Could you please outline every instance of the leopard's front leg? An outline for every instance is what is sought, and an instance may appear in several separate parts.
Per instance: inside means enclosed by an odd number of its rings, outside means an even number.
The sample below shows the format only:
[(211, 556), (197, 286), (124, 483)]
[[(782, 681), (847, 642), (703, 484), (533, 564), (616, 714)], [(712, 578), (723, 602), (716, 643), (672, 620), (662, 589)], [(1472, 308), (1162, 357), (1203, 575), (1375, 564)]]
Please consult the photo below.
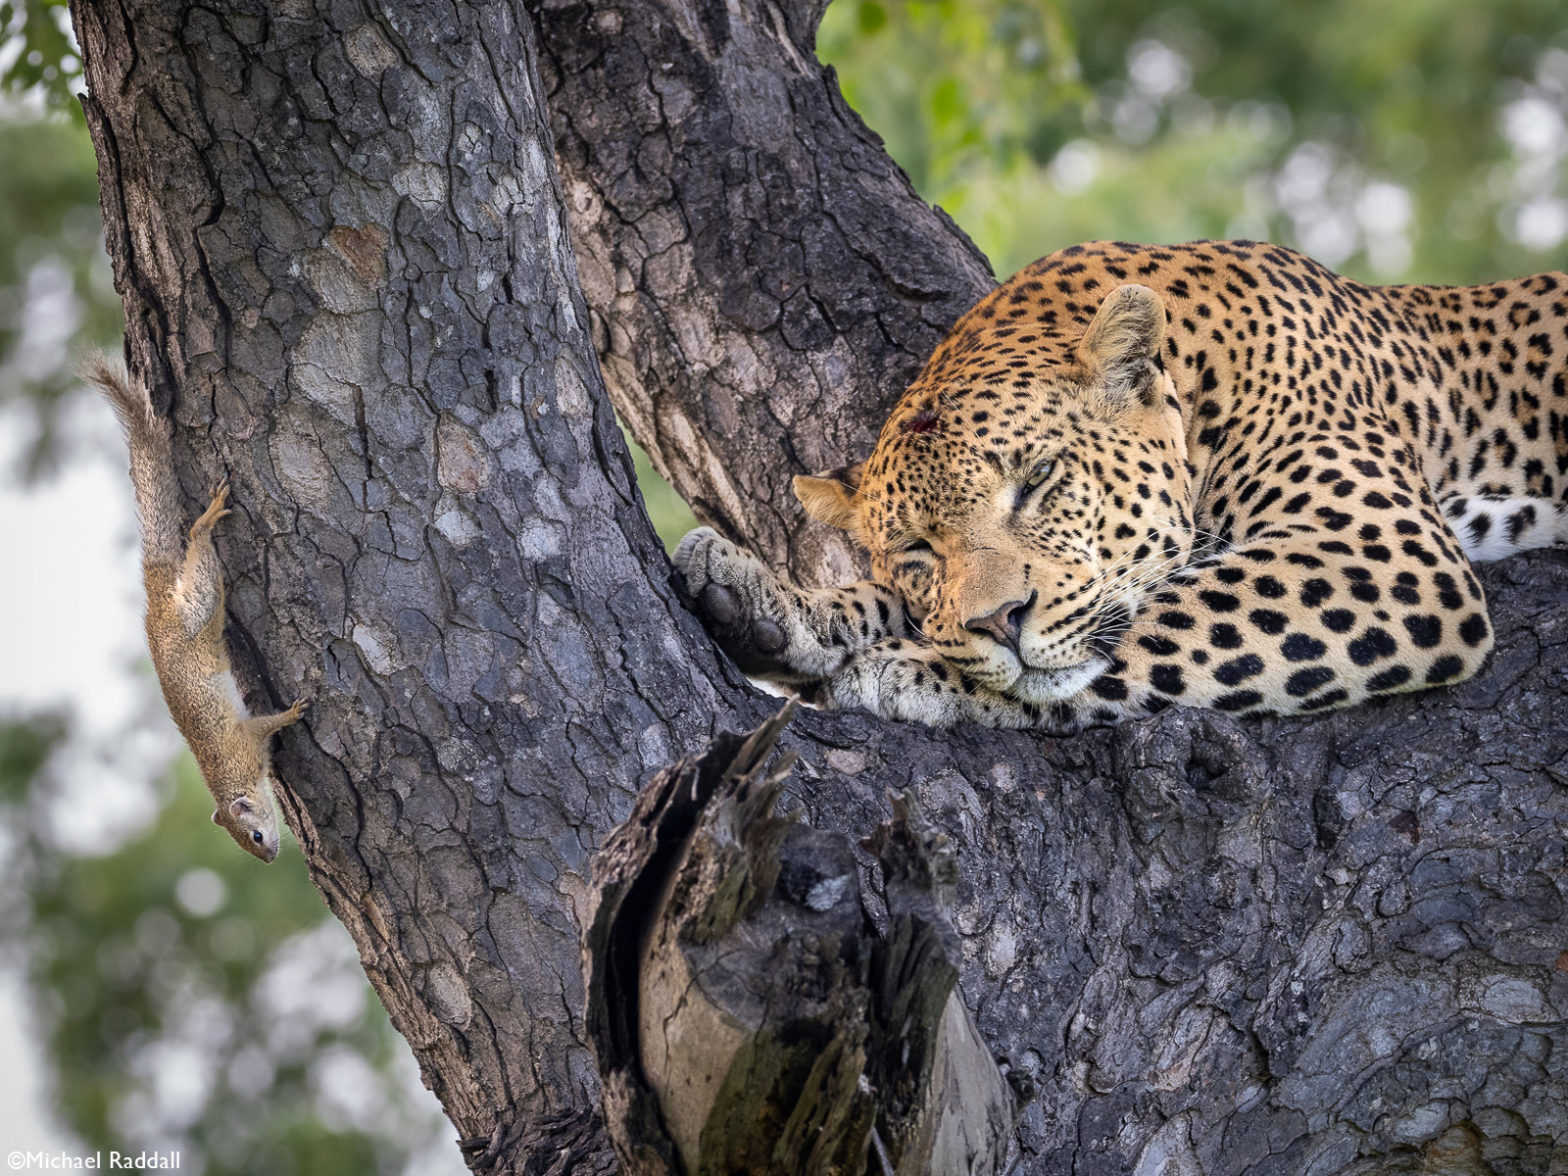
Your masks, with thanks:
[(887, 638), (855, 653), (833, 675), (801, 691), (802, 700), (829, 709), (862, 709), (887, 719), (915, 722), (936, 727), (947, 727), (968, 722), (1000, 728), (1038, 728), (1062, 735), (1076, 730), (1080, 722), (1068, 703), (1041, 706), (1002, 695), (973, 682), (929, 646), (901, 638)]
[(1243, 545), (1188, 568), (1146, 601), (1119, 644), (1112, 667), (1079, 693), (1054, 702), (1027, 702), (974, 686), (930, 647), (888, 639), (859, 652), (806, 697), (834, 708), (864, 708), (884, 717), (944, 726), (970, 721), (997, 727), (1029, 727), (1059, 733), (1157, 712), (1175, 703), (1247, 714), (1300, 714), (1349, 706), (1377, 696), (1459, 682), (1479, 670), (1491, 647), (1492, 635), (1483, 593), (1456, 545), (1407, 519), (1388, 520), (1400, 557), (1370, 533), (1354, 547), (1331, 530), (1301, 530)]
[(837, 672), (856, 651), (890, 636), (902, 636), (911, 631), (900, 597), (891, 588), (868, 580), (832, 589), (805, 590), (788, 583), (746, 552), (708, 528), (699, 528), (684, 536), (672, 559), (684, 579), (687, 599), (709, 633), (746, 674), (788, 685), (818, 681)]
[(1332, 531), (1314, 529), (1240, 546), (1188, 569), (1146, 601), (1118, 647), (1114, 667), (1071, 701), (1090, 723), (1150, 713), (1175, 703), (1249, 714), (1301, 714), (1349, 706), (1377, 696), (1459, 682), (1479, 670), (1493, 643), (1483, 592), (1457, 546), (1412, 512), (1407, 518), (1385, 516), (1384, 535), (1365, 527), (1353, 544)]

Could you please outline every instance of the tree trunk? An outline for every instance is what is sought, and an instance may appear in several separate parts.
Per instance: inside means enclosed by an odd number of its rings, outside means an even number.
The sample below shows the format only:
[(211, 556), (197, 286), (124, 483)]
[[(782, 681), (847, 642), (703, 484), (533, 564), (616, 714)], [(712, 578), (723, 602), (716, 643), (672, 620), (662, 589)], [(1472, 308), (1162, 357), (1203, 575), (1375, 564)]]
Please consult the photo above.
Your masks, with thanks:
[[(225, 471), (238, 508), (218, 536), (231, 590), (232, 637), (253, 703), (311, 694), (311, 717), (279, 740), (287, 809), (312, 873), (480, 1168), (502, 1172), (609, 1171), (577, 949), (589, 906), (588, 862), (658, 768), (772, 712), (680, 608), (639, 500), (602, 379), (655, 459), (711, 520), (800, 576), (840, 575), (854, 558), (800, 519), (786, 476), (865, 455), (886, 407), (951, 320), (990, 283), (983, 261), (945, 218), (922, 205), (810, 52), (820, 4), (548, 4), (316, 6), (79, 1), (74, 8), (130, 364), (173, 418), (188, 507)], [(1568, 1171), (1568, 860), (1568, 568), (1541, 553), (1485, 569), (1499, 645), (1489, 670), (1472, 683), (1314, 720), (1244, 721), (1185, 709), (1066, 741), (976, 729), (944, 734), (850, 715), (803, 713), (784, 738), (802, 757), (787, 787), (817, 829), (864, 835), (887, 819), (885, 789), (911, 790), (955, 853), (963, 997), (1019, 1095), (1020, 1171), (1077, 1175)], [(591, 315), (580, 292), (563, 210), (569, 206)], [(864, 878), (872, 916), (884, 915), (876, 872)]]
[(330, 906), (353, 932), (372, 980), (461, 1133), (488, 1136), (500, 1121), (588, 1104), (596, 1083), (583, 1043), (577, 921), (593, 847), (629, 808), (638, 783), (732, 717), (727, 684), (696, 624), (676, 604), (591, 352), (534, 69), (531, 24), (517, 6), (397, 4), (383, 17), (247, 4), (202, 6), (78, 4), (74, 10), (92, 95), (85, 104), (98, 156), (109, 249), (126, 309), (130, 368), (174, 414), (187, 506), (227, 473), (237, 512), (218, 529), (238, 650), (253, 702), (310, 694), (312, 719), (279, 740), (288, 814)]

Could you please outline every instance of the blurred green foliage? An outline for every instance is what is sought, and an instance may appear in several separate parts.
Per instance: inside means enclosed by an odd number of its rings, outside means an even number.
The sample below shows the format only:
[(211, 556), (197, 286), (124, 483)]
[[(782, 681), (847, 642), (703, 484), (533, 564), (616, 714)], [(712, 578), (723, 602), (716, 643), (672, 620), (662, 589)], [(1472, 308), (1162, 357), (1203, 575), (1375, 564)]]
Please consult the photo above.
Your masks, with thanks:
[(120, 336), (121, 307), (114, 291), (102, 240), (94, 153), (82, 121), (15, 111), (9, 120), (0, 105), (0, 407), (29, 405), (36, 414), (31, 443), (22, 448), (22, 469), (13, 471), (29, 478), (47, 469), (55, 455), (56, 420), (65, 396), (75, 387), (71, 360), (84, 346), (110, 344)]
[(625, 439), (633, 458), (638, 481), (650, 519), (668, 552), (672, 552), (682, 536), (698, 524), (684, 501), (656, 470), (647, 454), (623, 428)]
[(822, 23), (818, 53), (837, 67), (847, 99), (883, 137), (922, 195), (947, 209), (1006, 276), (1036, 257), (1080, 240), (1113, 237), (1149, 242), (1246, 235), (1281, 241), (1366, 280), (1464, 283), (1564, 266), (1564, 99), (1568, 91), (1568, 8), (1558, 0), (1413, 0), (1383, 4), (1352, 0), (1193, 0), (1174, 6), (1135, 0), (835, 0)]
[[(1073, 241), (1108, 237), (1152, 241), (1247, 235), (1288, 243), (1362, 279), (1467, 282), (1564, 266), (1568, 225), (1568, 8), (1559, 0), (1273, 0), (1190, 0), (1177, 6), (1132, 0), (834, 0), (819, 35), (820, 54), (924, 197), (944, 206), (990, 257), (999, 276)], [(407, 1099), (399, 1070), (409, 1059), (369, 993), (292, 852), (266, 870), (210, 828), (207, 797), (186, 756), (166, 782), (157, 820), (105, 857), (64, 853), (49, 837), (51, 783), (61, 755), (79, 738), (64, 715), (0, 725), (0, 941), (22, 951), (62, 1123), (90, 1146), (178, 1140), (190, 1165), (214, 1173), (389, 1173), (430, 1123)], [(93, 155), (71, 92), (81, 75), (58, 0), (0, 0), (0, 410), (15, 429), (30, 412), (33, 442), (20, 448), (21, 474), (47, 471), (75, 351), (114, 340), (120, 313), (102, 250)], [(668, 544), (692, 525), (688, 510), (634, 452), (651, 515)]]
[(24, 92), (36, 95), (50, 106), (61, 108), (76, 107), (71, 88), (79, 83), (80, 63), (70, 29), (68, 6), (64, 0), (0, 0), (0, 92), (12, 94)]
[(366, 985), (346, 932), (327, 919), (297, 853), (286, 851), (270, 868), (239, 852), (208, 820), (212, 804), (188, 755), (160, 785), (164, 802), (154, 823), (103, 857), (60, 853), (50, 840), (58, 789), (51, 758), (68, 737), (69, 723), (59, 716), (43, 716), (29, 723), (0, 723), (0, 823), (6, 848), (0, 937), (23, 953), (36, 1025), (46, 1044), (60, 1119), (87, 1148), (180, 1150), (187, 1166), (217, 1176), (299, 1173), (397, 1173), (437, 1123), (429, 1105), (412, 1105), (411, 1060)]

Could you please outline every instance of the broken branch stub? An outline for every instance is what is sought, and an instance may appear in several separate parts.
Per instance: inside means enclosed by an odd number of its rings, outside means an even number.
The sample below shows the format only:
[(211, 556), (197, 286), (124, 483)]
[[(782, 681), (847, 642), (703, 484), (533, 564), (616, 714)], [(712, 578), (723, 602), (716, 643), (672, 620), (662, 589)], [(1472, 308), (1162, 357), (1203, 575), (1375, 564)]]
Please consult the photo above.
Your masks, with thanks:
[(958, 945), (946, 913), (947, 891), (957, 874), (944, 840), (927, 827), (912, 800), (893, 798), (894, 818), (864, 843), (882, 862), (888, 923), (881, 935), (867, 916), (850, 840), (775, 814), (792, 756), (768, 762), (790, 706), (748, 736), (720, 735), (702, 755), (688, 757), (654, 777), (595, 860), (595, 905), (584, 940), (588, 1033), (603, 1078), (604, 1122), (627, 1176), (697, 1176), (704, 1173), (839, 1174), (1001, 1173), (1011, 1152), (1013, 1097), (956, 989)]

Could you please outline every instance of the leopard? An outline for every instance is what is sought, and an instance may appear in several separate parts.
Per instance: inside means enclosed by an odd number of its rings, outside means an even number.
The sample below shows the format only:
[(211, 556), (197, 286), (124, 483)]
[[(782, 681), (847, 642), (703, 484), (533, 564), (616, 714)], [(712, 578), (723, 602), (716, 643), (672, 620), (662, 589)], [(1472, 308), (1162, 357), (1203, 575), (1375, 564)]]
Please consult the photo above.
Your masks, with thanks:
[(1247, 241), (1199, 241), (1166, 247), (1101, 241), (1066, 248), (1026, 267), (961, 316), (890, 412), (866, 461), (792, 480), (797, 499), (813, 521), (844, 530), (869, 561), (870, 579), (825, 589), (798, 586), (710, 527), (688, 533), (672, 557), (692, 609), (744, 673), (815, 705), (942, 727), (965, 723), (1069, 733), (1186, 705), (1242, 715), (1309, 715), (1409, 691), (1451, 686), (1479, 673), (1493, 645), (1492, 618), (1472, 564), (1568, 539), (1568, 274), (1551, 272), (1478, 286), (1364, 285), (1284, 246)]

